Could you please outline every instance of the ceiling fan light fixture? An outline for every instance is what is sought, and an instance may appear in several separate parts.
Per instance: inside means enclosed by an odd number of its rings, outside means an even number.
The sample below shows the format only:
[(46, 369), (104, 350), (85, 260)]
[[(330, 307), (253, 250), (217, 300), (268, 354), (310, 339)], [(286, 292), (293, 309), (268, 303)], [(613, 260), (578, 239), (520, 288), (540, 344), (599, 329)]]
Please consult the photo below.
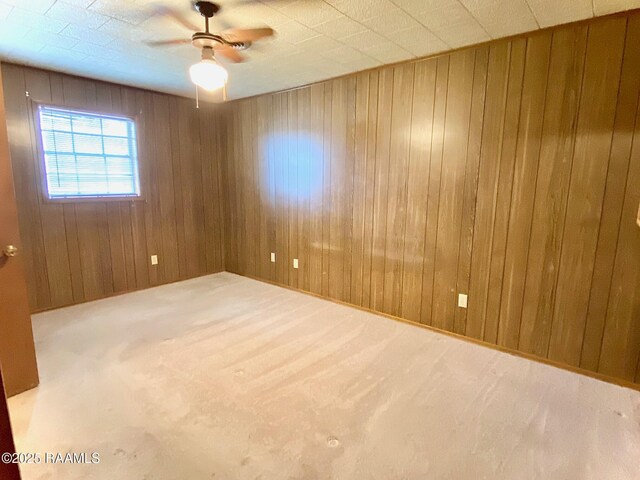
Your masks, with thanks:
[(214, 91), (222, 88), (226, 85), (228, 78), (228, 72), (213, 59), (204, 58), (197, 63), (191, 66), (189, 70), (190, 77), (193, 83), (207, 91)]
[(223, 100), (226, 100), (226, 86), (228, 79), (228, 73), (225, 68), (215, 61), (214, 54), (233, 62), (238, 63), (247, 59), (239, 52), (248, 48), (257, 40), (273, 36), (275, 32), (270, 27), (250, 28), (228, 28), (218, 34), (210, 32), (210, 19), (219, 13), (221, 6), (212, 2), (203, 0), (192, 3), (204, 19), (204, 31), (198, 31), (199, 27), (174, 8), (170, 6), (156, 6), (153, 10), (155, 15), (161, 15), (168, 16), (181, 25), (191, 30), (195, 30), (190, 40), (185, 38), (170, 40), (158, 40), (147, 42), (148, 45), (155, 46), (178, 45), (190, 43), (196, 48), (201, 49), (202, 57), (201, 61), (193, 65), (189, 69), (190, 78), (196, 86), (196, 101), (198, 97), (199, 87), (207, 91), (223, 90)]

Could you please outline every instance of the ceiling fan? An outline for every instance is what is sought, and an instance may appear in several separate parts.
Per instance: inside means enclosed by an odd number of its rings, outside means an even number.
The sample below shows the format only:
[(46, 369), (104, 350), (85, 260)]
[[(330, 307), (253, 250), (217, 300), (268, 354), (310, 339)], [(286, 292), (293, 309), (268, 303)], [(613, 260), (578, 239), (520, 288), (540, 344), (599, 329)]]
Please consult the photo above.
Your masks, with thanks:
[(201, 50), (201, 60), (190, 67), (189, 71), (192, 82), (196, 85), (208, 91), (214, 91), (225, 87), (228, 79), (227, 70), (214, 59), (218, 55), (233, 62), (242, 62), (246, 58), (239, 52), (250, 47), (253, 42), (274, 35), (274, 30), (268, 27), (251, 29), (229, 28), (218, 34), (211, 33), (209, 27), (210, 19), (220, 11), (220, 5), (207, 1), (195, 1), (193, 6), (205, 19), (205, 31), (199, 31), (199, 27), (188, 20), (178, 11), (170, 7), (160, 6), (154, 9), (154, 14), (168, 16), (185, 27), (195, 32), (190, 39), (183, 39), (161, 40), (146, 42), (152, 46), (166, 46), (191, 43), (195, 47)]

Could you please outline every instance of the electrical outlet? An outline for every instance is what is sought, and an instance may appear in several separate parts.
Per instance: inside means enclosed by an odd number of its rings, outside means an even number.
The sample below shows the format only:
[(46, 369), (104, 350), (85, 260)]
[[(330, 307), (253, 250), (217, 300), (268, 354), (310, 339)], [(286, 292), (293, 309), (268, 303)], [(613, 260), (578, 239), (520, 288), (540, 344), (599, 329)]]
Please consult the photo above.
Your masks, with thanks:
[(275, 252), (271, 252), (270, 261), (273, 263), (277, 262), (276, 261), (276, 256)]
[(151, 258), (151, 265), (157, 265), (158, 263), (158, 256), (156, 255), (152, 255)]
[(293, 267), (294, 269), (298, 269), (298, 260), (299, 259), (295, 258), (293, 260)]
[(459, 294), (458, 297), (458, 307), (467, 309), (468, 300), (468, 296), (465, 294)]

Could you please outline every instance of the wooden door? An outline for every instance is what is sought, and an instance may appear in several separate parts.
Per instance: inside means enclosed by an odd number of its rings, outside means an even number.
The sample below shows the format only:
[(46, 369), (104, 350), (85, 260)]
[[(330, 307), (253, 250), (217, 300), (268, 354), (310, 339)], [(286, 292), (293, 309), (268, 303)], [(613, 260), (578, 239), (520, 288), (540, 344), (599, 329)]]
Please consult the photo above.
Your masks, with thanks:
[(25, 277), (23, 268), (19, 235), (17, 210), (9, 150), (2, 83), (2, 73), (0, 67), (0, 362), (7, 397), (35, 387), (38, 383), (38, 376)]

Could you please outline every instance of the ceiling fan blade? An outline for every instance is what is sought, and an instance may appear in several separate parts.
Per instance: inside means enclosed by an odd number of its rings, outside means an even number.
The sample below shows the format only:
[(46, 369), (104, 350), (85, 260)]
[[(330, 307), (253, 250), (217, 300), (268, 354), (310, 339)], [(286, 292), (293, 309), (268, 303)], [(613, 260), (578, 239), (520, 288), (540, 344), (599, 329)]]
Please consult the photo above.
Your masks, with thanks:
[(222, 36), (229, 41), (234, 42), (251, 42), (274, 35), (274, 30), (268, 27), (262, 28), (246, 29), (234, 28), (226, 30), (222, 33)]
[(152, 8), (151, 12), (155, 16), (165, 16), (169, 17), (175, 21), (179, 24), (192, 31), (200, 31), (201, 27), (187, 19), (183, 13), (176, 9), (163, 5), (157, 5)]
[(232, 23), (224, 18), (224, 16), (217, 15), (212, 19), (221, 29), (226, 31), (234, 28)]
[(152, 46), (166, 46), (184, 44), (189, 44), (191, 43), (191, 39), (171, 39), (169, 40), (165, 40), (151, 41), (145, 42), (147, 45)]
[(215, 48), (215, 54), (223, 57), (236, 63), (244, 62), (245, 57), (241, 54), (234, 48), (230, 46), (226, 45), (222, 45)]

